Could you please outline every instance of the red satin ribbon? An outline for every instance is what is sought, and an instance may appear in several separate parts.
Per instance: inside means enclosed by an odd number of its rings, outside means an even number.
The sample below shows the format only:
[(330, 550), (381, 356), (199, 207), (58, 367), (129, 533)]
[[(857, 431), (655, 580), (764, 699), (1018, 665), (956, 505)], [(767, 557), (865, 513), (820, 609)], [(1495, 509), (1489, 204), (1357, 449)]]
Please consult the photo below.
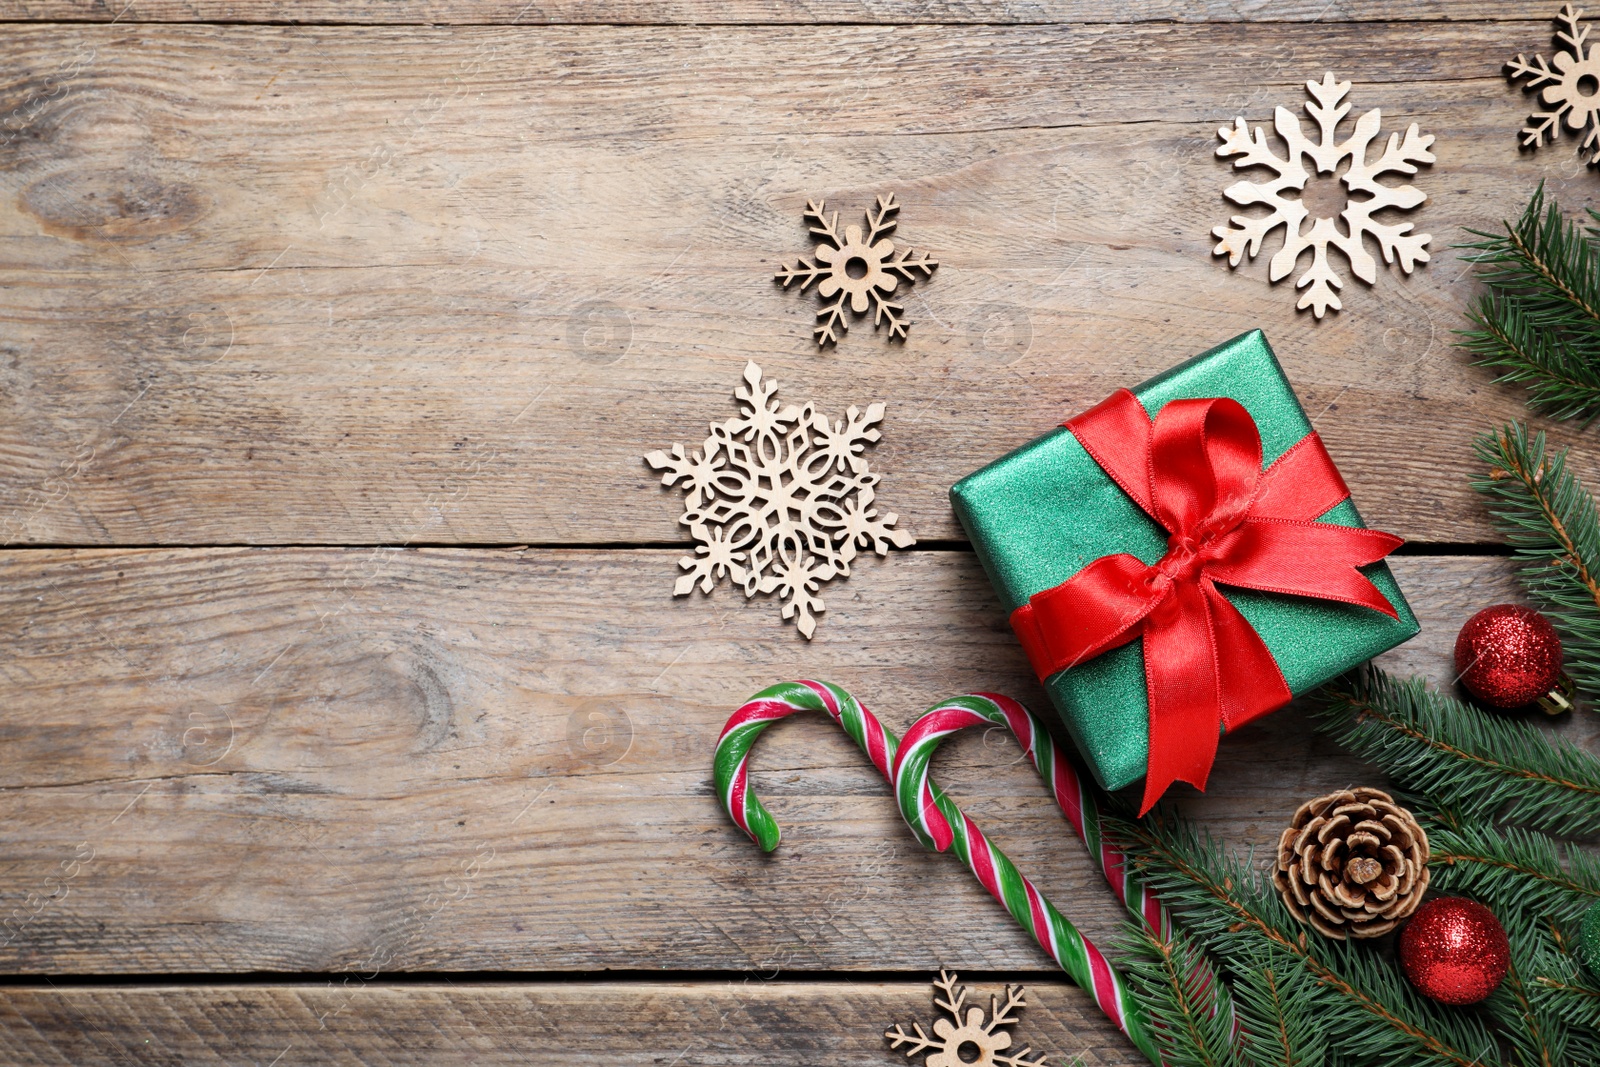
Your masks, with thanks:
[(1066, 424), (1093, 458), (1134, 501), (1169, 532), (1168, 551), (1152, 566), (1127, 553), (1101, 557), (1063, 584), (1036, 594), (1010, 618), (1040, 680), (1142, 636), (1149, 709), (1149, 760), (1141, 815), (1177, 780), (1204, 789), (1223, 725), (1230, 729), (1288, 703), (1292, 695), (1275, 661), (1254, 629), (1217, 589), (1218, 584), (1345, 602), (1398, 617), (1381, 592), (1357, 568), (1381, 560), (1403, 542), (1391, 533), (1313, 522), (1350, 493), (1315, 432), (1307, 435), (1263, 472), (1258, 429), (1245, 407), (1229, 398), (1175, 400), (1163, 406), (1153, 424), (1134, 394), (1124, 389)]

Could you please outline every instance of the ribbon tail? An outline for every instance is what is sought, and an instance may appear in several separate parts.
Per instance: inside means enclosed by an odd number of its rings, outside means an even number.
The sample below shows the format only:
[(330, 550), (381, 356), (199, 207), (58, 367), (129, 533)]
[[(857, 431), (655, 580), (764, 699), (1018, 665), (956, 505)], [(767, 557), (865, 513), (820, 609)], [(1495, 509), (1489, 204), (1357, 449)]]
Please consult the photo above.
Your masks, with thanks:
[(1219, 583), (1286, 595), (1305, 596), (1366, 607), (1396, 619), (1397, 611), (1359, 568), (1380, 561), (1404, 541), (1383, 531), (1310, 522), (1249, 519), (1227, 536), (1228, 546), (1206, 567), (1206, 576)]
[(1203, 790), (1217, 750), (1222, 721), (1222, 689), (1217, 646), (1209, 600), (1199, 583), (1181, 582), (1175, 585), (1144, 622), (1144, 654), (1149, 713), (1149, 750), (1145, 788), (1139, 815), (1147, 813), (1174, 782), (1183, 781)]
[(1230, 732), (1243, 724), (1279, 708), (1290, 701), (1293, 695), (1276, 661), (1256, 631), (1238, 610), (1208, 580), (1205, 584), (1205, 593), (1210, 611), (1220, 662), (1227, 665), (1229, 683), (1224, 689), (1221, 704), (1221, 721)]

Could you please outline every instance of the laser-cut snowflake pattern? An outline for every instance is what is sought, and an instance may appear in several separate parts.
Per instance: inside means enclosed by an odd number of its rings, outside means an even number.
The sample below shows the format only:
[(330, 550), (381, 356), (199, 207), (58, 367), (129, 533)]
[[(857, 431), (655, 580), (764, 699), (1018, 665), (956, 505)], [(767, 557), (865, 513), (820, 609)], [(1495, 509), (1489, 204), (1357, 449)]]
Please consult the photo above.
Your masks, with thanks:
[(907, 338), (909, 323), (903, 315), (903, 304), (886, 299), (896, 290), (901, 280), (914, 285), (918, 271), (928, 278), (939, 264), (926, 253), (916, 258), (909, 247), (897, 254), (893, 242), (887, 235), (896, 228), (899, 208), (892, 194), (877, 197), (875, 211), (866, 212), (867, 234), (853, 224), (840, 235), (837, 212), (827, 217), (825, 201), (808, 202), (804, 216), (810, 223), (809, 232), (820, 240), (813, 261), (802, 257), (794, 267), (783, 267), (774, 277), (786, 290), (790, 283), (799, 280), (801, 293), (818, 281), (817, 295), (823, 300), (814, 334), (819, 347), (837, 343), (848, 328), (846, 305), (857, 315), (872, 309), (874, 330), (886, 321), (890, 340)]
[(936, 1019), (933, 1025), (934, 1036), (929, 1036), (919, 1022), (913, 1022), (909, 1033), (898, 1023), (884, 1032), (893, 1049), (900, 1050), (909, 1058), (932, 1049), (925, 1058), (925, 1067), (1040, 1067), (1048, 1061), (1042, 1053), (1032, 1059), (1030, 1046), (1008, 1056), (1005, 1052), (1012, 1045), (1012, 1035), (999, 1028), (1015, 1025), (1019, 1020), (1015, 1012), (1025, 1007), (1024, 990), (1019, 986), (1006, 986), (1004, 1005), (992, 995), (987, 1023), (983, 1008), (965, 1005), (966, 989), (955, 985), (958, 976), (941, 969), (940, 979), (935, 980), (934, 1004), (951, 1017)]
[(1554, 53), (1550, 61), (1537, 54), (1531, 62), (1520, 53), (1505, 66), (1512, 83), (1524, 78), (1528, 79), (1523, 88), (1528, 91), (1542, 88), (1540, 101), (1555, 110), (1535, 112), (1521, 131), (1523, 148), (1537, 148), (1548, 138), (1552, 143), (1559, 136), (1562, 119), (1574, 134), (1588, 126), (1589, 131), (1580, 144), (1580, 153), (1589, 152), (1589, 166), (1600, 162), (1600, 57), (1594, 47), (1584, 48), (1590, 28), (1580, 25), (1584, 12), (1568, 3), (1556, 17), (1557, 29), (1553, 40), (1566, 47)]
[(652, 468), (665, 471), (663, 485), (679, 484), (688, 493), (681, 520), (698, 543), (695, 556), (682, 558), (674, 595), (685, 596), (697, 585), (707, 594), (726, 575), (750, 597), (758, 593), (778, 593), (784, 620), (793, 618), (800, 633), (810, 639), (825, 603), (815, 595), (820, 584), (847, 575), (859, 549), (869, 548), (884, 556), (890, 545), (902, 548), (915, 543), (909, 532), (893, 528), (899, 517), (893, 513), (877, 517), (874, 488), (882, 476), (871, 472), (862, 453), (866, 445), (879, 441), (884, 404), (872, 403), (864, 414), (851, 405), (843, 421), (831, 422), (808, 402), (801, 408), (775, 400), (778, 382), (762, 379), (761, 369), (751, 361), (744, 369), (745, 384), (735, 391), (741, 415), (722, 423), (713, 422), (701, 450), (688, 454), (680, 443), (643, 457)]
[[(1237, 156), (1235, 168), (1265, 167), (1278, 175), (1268, 182), (1239, 181), (1225, 190), (1225, 197), (1243, 206), (1266, 205), (1271, 213), (1259, 218), (1240, 215), (1212, 231), (1219, 240), (1213, 254), (1227, 254), (1232, 268), (1245, 256), (1255, 257), (1265, 237), (1276, 227), (1284, 226), (1284, 246), (1270, 259), (1269, 277), (1274, 283), (1292, 272), (1303, 252), (1312, 250), (1312, 262), (1296, 281), (1296, 288), (1305, 290), (1296, 307), (1311, 307), (1319, 320), (1328, 308), (1343, 308), (1336, 291), (1344, 285), (1329, 260), (1329, 247), (1340, 250), (1355, 276), (1370, 284), (1376, 280), (1376, 262), (1364, 243), (1369, 236), (1377, 243), (1386, 263), (1398, 263), (1406, 274), (1428, 259), (1429, 234), (1411, 235), (1412, 223), (1381, 224), (1371, 217), (1382, 209), (1412, 210), (1427, 201), (1426, 195), (1410, 184), (1391, 186), (1378, 181), (1385, 173), (1415, 175), (1418, 163), (1434, 163), (1432, 135), (1422, 136), (1414, 122), (1403, 136), (1391, 133), (1380, 157), (1369, 162), (1367, 149), (1382, 127), (1378, 108), (1362, 113), (1347, 141), (1337, 141), (1336, 129), (1352, 107), (1344, 100), (1351, 83), (1337, 83), (1329, 72), (1320, 83), (1309, 81), (1305, 84), (1312, 98), (1304, 107), (1320, 128), (1320, 142), (1307, 139), (1298, 117), (1281, 105), (1275, 109), (1275, 129), (1287, 148), (1287, 157), (1279, 157), (1269, 145), (1266, 132), (1258, 127), (1252, 130), (1241, 116), (1232, 127), (1220, 128), (1219, 157)], [(1341, 178), (1348, 194), (1338, 220), (1321, 216), (1305, 231), (1308, 210), (1298, 197), (1285, 194), (1304, 190), (1312, 174), (1332, 175), (1347, 157), (1350, 165)]]

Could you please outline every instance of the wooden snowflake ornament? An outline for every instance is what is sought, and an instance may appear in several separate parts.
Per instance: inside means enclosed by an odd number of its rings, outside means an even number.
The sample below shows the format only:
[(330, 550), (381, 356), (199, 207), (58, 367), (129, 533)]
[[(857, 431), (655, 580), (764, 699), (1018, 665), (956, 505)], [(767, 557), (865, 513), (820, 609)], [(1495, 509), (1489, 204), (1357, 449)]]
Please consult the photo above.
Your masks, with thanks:
[(820, 241), (813, 260), (801, 258), (795, 266), (782, 268), (774, 277), (786, 290), (791, 282), (799, 281), (802, 293), (815, 282), (822, 303), (814, 333), (819, 347), (835, 344), (848, 328), (846, 305), (858, 316), (872, 309), (874, 329), (887, 322), (890, 340), (906, 338), (909, 325), (902, 304), (888, 300), (902, 280), (913, 285), (918, 271), (928, 278), (939, 264), (926, 253), (916, 258), (909, 247), (897, 253), (889, 234), (896, 228), (899, 208), (892, 194), (877, 197), (875, 211), (867, 211), (865, 236), (859, 226), (849, 225), (841, 236), (838, 229), (838, 213), (825, 216), (825, 201), (808, 202), (804, 217), (810, 222), (809, 232)]
[(884, 1032), (893, 1049), (902, 1049), (908, 1058), (926, 1052), (925, 1067), (1041, 1067), (1048, 1061), (1044, 1054), (1031, 1058), (1032, 1050), (1028, 1046), (1013, 1054), (1006, 1054), (1012, 1043), (1012, 1036), (999, 1028), (1014, 1025), (1019, 1021), (1014, 1013), (1025, 1007), (1025, 993), (1021, 986), (1007, 986), (1005, 1004), (992, 995), (987, 1023), (983, 1008), (965, 1005), (966, 989), (955, 985), (958, 976), (942, 970), (935, 983), (934, 1005), (948, 1013), (950, 1018), (938, 1018), (933, 1024), (934, 1036), (930, 1037), (918, 1022), (913, 1022), (909, 1033), (898, 1023)]
[[(1411, 234), (1412, 223), (1381, 224), (1372, 216), (1383, 209), (1411, 210), (1426, 202), (1426, 195), (1411, 185), (1384, 185), (1378, 178), (1389, 173), (1414, 175), (1420, 163), (1434, 163), (1432, 135), (1423, 136), (1414, 122), (1402, 137), (1392, 132), (1380, 157), (1368, 160), (1368, 148), (1381, 129), (1381, 112), (1376, 108), (1361, 115), (1348, 139), (1337, 141), (1336, 128), (1352, 108), (1344, 99), (1352, 85), (1326, 74), (1322, 82), (1305, 83), (1312, 100), (1304, 107), (1320, 128), (1320, 141), (1307, 138), (1298, 117), (1280, 105), (1275, 112), (1275, 129), (1288, 151), (1283, 158), (1274, 153), (1263, 128), (1251, 129), (1242, 116), (1232, 126), (1220, 128), (1219, 157), (1237, 156), (1235, 168), (1265, 167), (1277, 176), (1266, 182), (1239, 181), (1224, 191), (1227, 198), (1243, 206), (1265, 205), (1271, 212), (1259, 218), (1240, 215), (1212, 231), (1219, 240), (1213, 254), (1229, 256), (1230, 268), (1257, 254), (1265, 237), (1278, 226), (1284, 227), (1284, 245), (1270, 260), (1269, 277), (1274, 283), (1291, 273), (1303, 252), (1312, 251), (1311, 265), (1296, 280), (1296, 288), (1305, 290), (1296, 307), (1311, 308), (1319, 320), (1328, 308), (1343, 308), (1336, 291), (1344, 285), (1329, 261), (1330, 246), (1342, 253), (1356, 277), (1371, 285), (1376, 279), (1376, 261), (1365, 246), (1368, 237), (1375, 241), (1387, 264), (1398, 262), (1404, 273), (1430, 258), (1426, 250), (1431, 234)], [(1305, 228), (1309, 213), (1300, 196), (1313, 174), (1332, 175), (1347, 157), (1350, 165), (1340, 180), (1346, 189), (1345, 205), (1336, 217), (1317, 217)]]
[(1580, 24), (1584, 13), (1568, 3), (1556, 17), (1557, 29), (1553, 39), (1565, 47), (1555, 53), (1548, 63), (1542, 55), (1535, 55), (1531, 62), (1520, 53), (1505, 66), (1512, 83), (1525, 78), (1524, 91), (1542, 89), (1540, 100), (1551, 111), (1536, 111), (1521, 132), (1523, 148), (1538, 148), (1548, 138), (1552, 143), (1559, 135), (1563, 117), (1567, 128), (1575, 133), (1587, 127), (1589, 131), (1580, 144), (1580, 153), (1589, 153), (1588, 165), (1600, 164), (1600, 56), (1593, 47), (1584, 47), (1590, 29)]
[(832, 422), (809, 402), (802, 407), (783, 406), (774, 398), (779, 386), (750, 361), (744, 371), (745, 386), (735, 391), (741, 414), (723, 423), (712, 423), (702, 451), (688, 454), (680, 443), (643, 457), (652, 468), (666, 470), (661, 483), (670, 486), (681, 481), (687, 496), (681, 521), (697, 541), (696, 555), (679, 561), (685, 573), (675, 584), (674, 596), (688, 595), (697, 584), (707, 594), (724, 575), (743, 586), (745, 596), (777, 592), (783, 620), (793, 619), (802, 636), (811, 638), (825, 603), (814, 595), (820, 583), (848, 575), (858, 549), (869, 548), (884, 556), (890, 545), (902, 548), (915, 543), (910, 533), (893, 528), (899, 517), (893, 513), (877, 517), (874, 488), (882, 476), (871, 472), (862, 452), (882, 436), (875, 426), (885, 415), (883, 403), (870, 404), (864, 414), (851, 405), (844, 420)]

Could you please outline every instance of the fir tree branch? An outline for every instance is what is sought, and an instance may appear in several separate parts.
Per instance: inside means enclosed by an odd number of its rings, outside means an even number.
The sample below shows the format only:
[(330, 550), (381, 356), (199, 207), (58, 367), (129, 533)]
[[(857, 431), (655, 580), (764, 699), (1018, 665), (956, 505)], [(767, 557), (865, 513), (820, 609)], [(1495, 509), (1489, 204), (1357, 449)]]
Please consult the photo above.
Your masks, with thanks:
[(1566, 978), (1547, 976), (1536, 977), (1532, 984), (1533, 988), (1543, 992), (1547, 1007), (1561, 1015), (1570, 1025), (1582, 1027), (1591, 1031), (1600, 1031), (1600, 988), (1596, 988), (1585, 976), (1576, 975)]
[(1447, 1064), (1453, 1067), (1479, 1067), (1479, 1051), (1494, 1048), (1493, 1039), (1474, 1016), (1447, 1013), (1420, 1001), (1394, 967), (1360, 947), (1321, 938), (1310, 939), (1253, 871), (1180, 823), (1170, 823), (1158, 816), (1139, 823), (1116, 820), (1116, 832), (1147, 881), (1179, 915), (1187, 931), (1237, 975), (1261, 965), (1264, 957), (1274, 965), (1304, 972), (1308, 979), (1300, 998), (1305, 1010), (1314, 1017), (1329, 1047), (1339, 1049), (1341, 1061)]
[(1566, 669), (1580, 690), (1591, 699), (1600, 698), (1600, 519), (1594, 500), (1566, 466), (1566, 451), (1550, 452), (1543, 431), (1530, 437), (1525, 426), (1515, 422), (1475, 441), (1477, 456), (1490, 467), (1487, 477), (1475, 479), (1472, 486), (1490, 502), (1492, 516), (1513, 547), (1521, 565), (1520, 576), (1533, 599), (1548, 614), (1562, 639)]
[(1474, 232), (1487, 240), (1474, 246), (1479, 252), (1470, 261), (1491, 266), (1480, 275), (1491, 284), (1510, 285), (1533, 290), (1529, 304), (1551, 322), (1560, 322), (1563, 315), (1576, 312), (1584, 323), (1600, 322), (1600, 281), (1594, 249), (1584, 240), (1576, 225), (1565, 222), (1558, 203), (1552, 200), (1546, 208), (1542, 182), (1515, 227), (1507, 224), (1503, 246), (1497, 246), (1498, 237), (1486, 233)]
[(1467, 314), (1476, 330), (1460, 331), (1461, 346), (1477, 357), (1476, 363), (1502, 371), (1496, 381), (1530, 385), (1532, 406), (1555, 418), (1592, 417), (1600, 407), (1600, 357), (1572, 343), (1568, 337), (1535, 322), (1522, 302), (1513, 297), (1493, 291), (1485, 294)]
[(1234, 986), (1234, 1000), (1239, 1016), (1244, 1046), (1251, 1063), (1260, 1067), (1321, 1067), (1328, 1057), (1320, 1020), (1305, 1006), (1313, 1000), (1310, 988), (1311, 980), (1303, 969), (1276, 967), (1265, 957), (1259, 964), (1243, 968)]
[(1514, 827), (1500, 830), (1480, 824), (1452, 827), (1429, 822), (1425, 827), (1429, 838), (1433, 887), (1441, 892), (1471, 897), (1485, 903), (1509, 925), (1531, 925), (1551, 920), (1563, 923), (1575, 922), (1600, 896), (1600, 862), (1577, 847), (1566, 846), (1548, 837)]
[(1554, 1020), (1566, 1029), (1569, 1063), (1582, 1064), (1600, 1063), (1600, 992), (1580, 968), (1559, 926), (1551, 924), (1530, 924), (1524, 931), (1511, 937), (1513, 961), (1520, 975), (1533, 977), (1524, 980), (1523, 994), (1531, 1010), (1537, 1015)]
[(1543, 955), (1537, 945), (1539, 935), (1537, 923), (1522, 926), (1506, 925), (1510, 946), (1510, 966), (1501, 985), (1488, 999), (1486, 1009), (1495, 1020), (1523, 1067), (1562, 1067), (1571, 1062), (1568, 1058), (1569, 1030), (1555, 1013), (1540, 1010), (1524, 977), (1524, 969)]
[(1135, 996), (1147, 1006), (1163, 1063), (1171, 1067), (1252, 1067), (1240, 1058), (1234, 1045), (1232, 1029), (1233, 1013), (1226, 987), (1214, 979), (1209, 963), (1194, 942), (1180, 931), (1172, 931), (1165, 938), (1142, 925), (1128, 925), (1122, 959), (1126, 979)]
[(1419, 678), (1400, 683), (1368, 664), (1323, 687), (1312, 699), (1316, 724), (1352, 753), (1377, 764), (1403, 788), (1426, 799), (1432, 807), (1456, 812), (1464, 824), (1495, 819), (1562, 836), (1586, 835), (1600, 829), (1600, 760), (1569, 742), (1521, 722), (1489, 714), (1429, 689)]
[(1502, 371), (1499, 380), (1528, 384), (1533, 406), (1559, 419), (1600, 414), (1600, 251), (1577, 224), (1565, 221), (1555, 201), (1546, 202), (1542, 184), (1516, 223), (1506, 222), (1503, 234), (1469, 231), (1481, 241), (1460, 246), (1472, 253), (1466, 260), (1477, 264), (1489, 290), (1468, 313), (1474, 329), (1460, 332), (1462, 346), (1477, 356), (1477, 363)]

